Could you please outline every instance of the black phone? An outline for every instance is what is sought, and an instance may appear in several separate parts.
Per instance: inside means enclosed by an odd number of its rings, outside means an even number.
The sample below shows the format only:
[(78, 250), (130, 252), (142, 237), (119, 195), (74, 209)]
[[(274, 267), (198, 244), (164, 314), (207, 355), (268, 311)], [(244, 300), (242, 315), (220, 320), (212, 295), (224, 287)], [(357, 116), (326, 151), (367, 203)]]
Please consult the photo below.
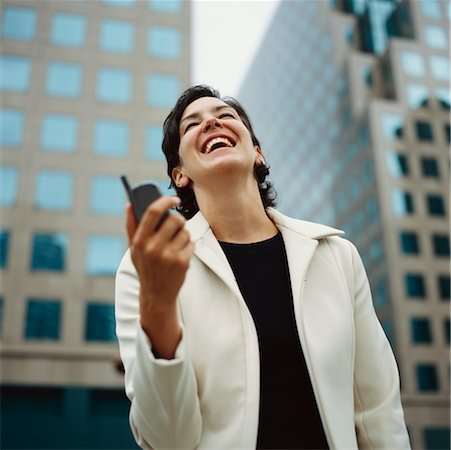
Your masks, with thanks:
[[(148, 206), (162, 195), (156, 184), (152, 182), (144, 182), (132, 187), (130, 185), (126, 176), (122, 174), (121, 180), (129, 198), (136, 221), (139, 223)], [(165, 213), (158, 224), (157, 228), (159, 228), (169, 213)]]

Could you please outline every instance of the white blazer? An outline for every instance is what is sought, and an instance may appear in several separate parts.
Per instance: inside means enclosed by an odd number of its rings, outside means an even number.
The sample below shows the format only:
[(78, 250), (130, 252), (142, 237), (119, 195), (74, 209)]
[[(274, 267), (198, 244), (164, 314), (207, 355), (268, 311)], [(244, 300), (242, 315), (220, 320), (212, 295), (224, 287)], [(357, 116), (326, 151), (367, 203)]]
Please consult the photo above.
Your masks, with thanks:
[[(151, 343), (139, 325), (139, 281), (128, 250), (121, 263), (116, 277), (116, 321), (121, 357), (125, 367), (125, 390), (131, 402), (130, 423), (136, 442), (144, 449), (254, 449), (256, 445), (259, 411), (259, 348), (255, 326), (224, 253), (204, 217), (200, 212), (185, 224), (195, 245), (195, 252), (179, 295), (180, 317), (183, 335), (173, 360), (156, 359), (151, 351)], [(289, 218), (269, 208), (268, 214), (281, 232), (285, 243), (290, 273), (297, 328), (327, 440), (331, 449), (410, 449), (400, 398), (398, 372), (393, 354), (374, 311), (368, 281), (360, 258), (354, 246), (340, 236), (342, 232), (325, 226)], [(306, 413), (299, 404), (298, 416), (300, 421)]]

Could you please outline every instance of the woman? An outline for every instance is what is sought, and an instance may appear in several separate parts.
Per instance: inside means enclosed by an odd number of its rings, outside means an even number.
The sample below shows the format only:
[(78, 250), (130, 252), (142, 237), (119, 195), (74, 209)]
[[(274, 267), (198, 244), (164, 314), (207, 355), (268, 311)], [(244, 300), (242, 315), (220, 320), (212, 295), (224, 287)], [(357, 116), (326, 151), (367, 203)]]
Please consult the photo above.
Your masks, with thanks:
[[(126, 393), (131, 401), (130, 422), (136, 440), (141, 447), (158, 449), (319, 448), (344, 449), (369, 448), (404, 449), (410, 447), (400, 401), (398, 372), (392, 352), (375, 314), (364, 268), (353, 245), (339, 236), (343, 233), (325, 226), (288, 218), (274, 210), (274, 191), (266, 179), (268, 172), (260, 146), (245, 112), (235, 99), (221, 99), (218, 92), (207, 86), (195, 86), (184, 92), (165, 122), (163, 147), (168, 163), (168, 173), (179, 197), (163, 197), (150, 205), (139, 226), (127, 206), (127, 230), (130, 247), (119, 267), (116, 284), (117, 333), (125, 371)], [(184, 216), (172, 214), (157, 228), (161, 216), (175, 206)]]

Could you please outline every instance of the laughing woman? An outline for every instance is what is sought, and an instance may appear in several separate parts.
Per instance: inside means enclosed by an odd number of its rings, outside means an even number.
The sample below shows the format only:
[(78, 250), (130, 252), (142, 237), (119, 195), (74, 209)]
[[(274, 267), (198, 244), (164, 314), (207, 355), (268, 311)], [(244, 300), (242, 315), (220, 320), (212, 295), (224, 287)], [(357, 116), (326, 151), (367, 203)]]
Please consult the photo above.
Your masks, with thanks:
[[(184, 92), (164, 123), (163, 149), (168, 163), (168, 173), (179, 197), (162, 197), (150, 205), (138, 226), (127, 206), (127, 230), (130, 246), (119, 267), (116, 282), (116, 317), (121, 356), (125, 367), (125, 388), (131, 403), (130, 424), (137, 443), (144, 449), (410, 449), (400, 398), (398, 371), (392, 351), (374, 312), (367, 278), (360, 258), (354, 246), (341, 237), (342, 232), (326, 226), (289, 218), (276, 211), (272, 186), (266, 179), (269, 172), (249, 119), (240, 104), (231, 98), (221, 99), (218, 92), (208, 86), (195, 86)], [(181, 214), (170, 215), (157, 230), (161, 216), (175, 206)]]

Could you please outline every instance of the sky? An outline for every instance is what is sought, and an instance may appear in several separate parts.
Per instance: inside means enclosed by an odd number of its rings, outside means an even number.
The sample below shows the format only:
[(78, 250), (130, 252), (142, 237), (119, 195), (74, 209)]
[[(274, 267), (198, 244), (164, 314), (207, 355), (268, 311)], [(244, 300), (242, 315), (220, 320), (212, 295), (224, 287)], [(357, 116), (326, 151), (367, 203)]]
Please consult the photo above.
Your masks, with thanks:
[(220, 90), (222, 96), (236, 96), (242, 81), (252, 60), (277, 8), (279, 0), (193, 0), (192, 13), (192, 47), (193, 53), (192, 82), (208, 84)]

